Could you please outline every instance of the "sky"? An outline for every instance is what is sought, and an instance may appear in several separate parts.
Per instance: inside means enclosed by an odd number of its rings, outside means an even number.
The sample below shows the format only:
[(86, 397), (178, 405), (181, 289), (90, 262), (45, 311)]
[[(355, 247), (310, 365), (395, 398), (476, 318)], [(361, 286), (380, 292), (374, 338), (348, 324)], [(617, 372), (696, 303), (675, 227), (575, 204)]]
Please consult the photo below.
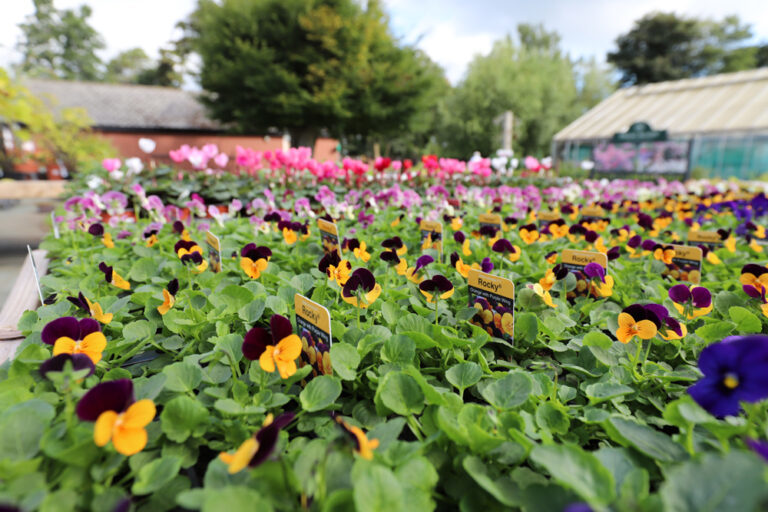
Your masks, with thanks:
[[(403, 42), (416, 45), (444, 68), (450, 81), (455, 84), (460, 81), (467, 65), (475, 55), (488, 53), (494, 41), (515, 30), (517, 23), (543, 23), (547, 29), (557, 31), (562, 37), (562, 49), (574, 58), (593, 57), (604, 63), (606, 53), (612, 49), (617, 36), (630, 30), (634, 21), (647, 13), (658, 10), (700, 18), (720, 19), (729, 14), (738, 14), (743, 22), (751, 23), (756, 41), (768, 42), (768, 0), (431, 0), (382, 0), (389, 15), (393, 31)], [(104, 37), (107, 46), (100, 57), (107, 59), (124, 50), (139, 46), (154, 58), (159, 48), (177, 35), (174, 26), (194, 9), (197, 0), (54, 0), (57, 8), (71, 8), (86, 3), (92, 7), (93, 13), (90, 22)], [(20, 59), (14, 47), (20, 36), (17, 24), (34, 11), (32, 0), (0, 0), (0, 67)]]

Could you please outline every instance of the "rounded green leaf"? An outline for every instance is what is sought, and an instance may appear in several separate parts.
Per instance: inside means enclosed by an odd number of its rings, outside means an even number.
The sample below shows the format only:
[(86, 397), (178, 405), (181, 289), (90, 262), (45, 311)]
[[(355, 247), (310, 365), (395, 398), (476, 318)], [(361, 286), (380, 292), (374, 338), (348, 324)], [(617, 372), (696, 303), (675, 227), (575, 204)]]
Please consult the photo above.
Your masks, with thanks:
[(413, 378), (406, 374), (399, 372), (389, 372), (384, 376), (379, 385), (378, 392), (382, 402), (388, 408), (394, 412), (403, 416), (407, 416), (420, 413), (424, 406), (424, 395), (418, 383)]
[(303, 409), (309, 412), (313, 412), (325, 409), (334, 403), (341, 393), (341, 383), (333, 377), (324, 375), (313, 378), (301, 392), (299, 396), (301, 404)]

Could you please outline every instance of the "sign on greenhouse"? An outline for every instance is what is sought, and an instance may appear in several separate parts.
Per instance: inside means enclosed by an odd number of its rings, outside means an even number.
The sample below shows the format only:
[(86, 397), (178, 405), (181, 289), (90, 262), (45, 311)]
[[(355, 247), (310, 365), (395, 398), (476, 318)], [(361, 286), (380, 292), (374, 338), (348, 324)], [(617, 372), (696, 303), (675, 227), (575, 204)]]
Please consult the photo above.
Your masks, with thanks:
[(670, 140), (667, 130), (653, 130), (647, 122), (636, 122), (631, 125), (626, 132), (615, 133), (610, 140), (595, 146), (593, 150), (593, 160), (595, 165), (592, 174), (599, 173), (675, 174), (687, 175), (689, 171), (690, 140)]

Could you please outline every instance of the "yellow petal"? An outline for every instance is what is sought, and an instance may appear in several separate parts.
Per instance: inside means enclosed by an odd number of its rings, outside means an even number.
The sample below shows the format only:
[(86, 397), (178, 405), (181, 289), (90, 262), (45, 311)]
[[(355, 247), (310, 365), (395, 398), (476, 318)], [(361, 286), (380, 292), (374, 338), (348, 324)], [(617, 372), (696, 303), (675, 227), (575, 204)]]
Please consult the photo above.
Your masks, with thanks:
[(278, 359), (276, 362), (277, 368), (281, 378), (286, 379), (290, 377), (297, 372), (297, 368), (296, 364), (294, 360), (286, 361), (282, 359)]
[(619, 314), (618, 319), (618, 323), (620, 327), (629, 327), (635, 324), (635, 321), (633, 317), (627, 313), (623, 312)]
[(136, 402), (129, 407), (124, 414), (122, 426), (129, 429), (136, 429), (145, 427), (154, 419), (156, 412), (155, 406), (152, 400), (144, 399)]
[(642, 320), (637, 323), (638, 329), (637, 335), (642, 339), (647, 340), (652, 338), (656, 335), (657, 331), (657, 327), (652, 321), (648, 320)]
[(94, 441), (97, 446), (102, 447), (106, 445), (111, 438), (115, 423), (118, 417), (118, 413), (109, 409), (100, 414), (94, 425)]
[(127, 456), (133, 455), (141, 451), (146, 446), (148, 438), (147, 431), (143, 428), (128, 428), (120, 426), (115, 429), (112, 439), (113, 444), (117, 452)]
[(268, 345), (265, 350), (260, 357), (259, 360), (260, 367), (266, 372), (271, 373), (275, 371), (275, 363), (273, 355), (275, 348), (274, 346)]
[(228, 464), (228, 474), (234, 474), (246, 468), (258, 450), (259, 445), (254, 437), (251, 437), (243, 442), (236, 452), (232, 455), (222, 453), (219, 457), (226, 463)]
[(68, 337), (62, 337), (57, 339), (54, 345), (53, 350), (53, 356), (64, 354), (73, 354), (75, 349), (76, 344), (75, 340)]
[(291, 334), (280, 341), (276, 347), (279, 354), (278, 359), (286, 361), (292, 361), (300, 356), (302, 347), (301, 339), (295, 334)]

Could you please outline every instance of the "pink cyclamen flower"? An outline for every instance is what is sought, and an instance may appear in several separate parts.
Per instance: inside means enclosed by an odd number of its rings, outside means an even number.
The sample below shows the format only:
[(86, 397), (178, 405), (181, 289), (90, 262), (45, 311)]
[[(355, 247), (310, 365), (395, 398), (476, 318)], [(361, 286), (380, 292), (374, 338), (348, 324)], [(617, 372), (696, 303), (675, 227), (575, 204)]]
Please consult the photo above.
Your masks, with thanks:
[(122, 164), (121, 159), (117, 158), (106, 158), (102, 160), (102, 165), (108, 172), (112, 172), (120, 168), (121, 164)]
[(176, 163), (180, 163), (185, 161), (189, 155), (191, 149), (189, 145), (185, 144), (178, 149), (169, 151), (169, 157)]
[(541, 166), (539, 162), (535, 157), (531, 156), (527, 156), (524, 161), (524, 164), (527, 169), (531, 171), (537, 172), (540, 170)]

